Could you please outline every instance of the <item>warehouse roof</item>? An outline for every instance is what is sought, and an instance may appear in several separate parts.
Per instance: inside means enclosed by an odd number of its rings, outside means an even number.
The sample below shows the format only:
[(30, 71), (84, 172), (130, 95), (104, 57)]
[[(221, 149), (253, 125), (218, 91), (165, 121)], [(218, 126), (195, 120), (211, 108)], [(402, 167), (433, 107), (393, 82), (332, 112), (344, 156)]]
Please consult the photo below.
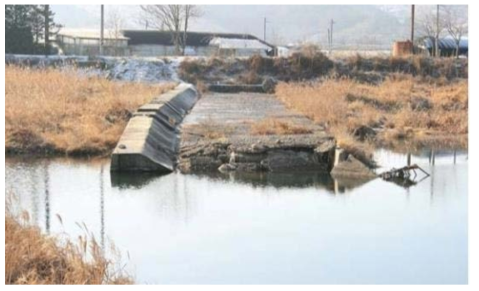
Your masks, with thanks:
[[(90, 39), (95, 40), (100, 39), (100, 30), (98, 29), (73, 29), (61, 28), (57, 35), (59, 36), (63, 36), (67, 37), (85, 39)], [(126, 40), (129, 39), (125, 37), (120, 33), (115, 33), (111, 30), (105, 29), (104, 32), (104, 39), (109, 40), (107, 39), (116, 40)]]
[[(443, 50), (445, 49), (449, 49), (453, 50), (456, 49), (456, 45), (455, 40), (451, 37), (450, 36), (439, 39), (439, 49)], [(424, 42), (424, 47), (428, 49), (434, 48), (435, 47), (435, 43), (434, 38), (425, 38), (423, 42)], [(468, 39), (467, 37), (463, 37), (460, 41), (459, 46), (460, 49), (468, 49)]]
[[(261, 43), (266, 50), (275, 47), (249, 34), (225, 33), (199, 32), (187, 32), (186, 43), (187, 46), (208, 46), (213, 39), (217, 38), (225, 40), (225, 39), (248, 40), (254, 40), (258, 43)], [(123, 35), (129, 39), (129, 45), (139, 45), (143, 44), (158, 45), (166, 45), (170, 46), (174, 45), (171, 32), (167, 31), (149, 30), (122, 30)]]

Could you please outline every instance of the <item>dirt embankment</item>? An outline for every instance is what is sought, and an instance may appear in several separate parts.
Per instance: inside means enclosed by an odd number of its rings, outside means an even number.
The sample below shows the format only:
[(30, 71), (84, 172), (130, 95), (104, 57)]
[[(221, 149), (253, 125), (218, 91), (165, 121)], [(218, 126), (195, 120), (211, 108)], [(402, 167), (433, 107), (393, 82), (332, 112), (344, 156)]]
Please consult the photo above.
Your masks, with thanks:
[(361, 142), (365, 144), (396, 149), (406, 148), (412, 150), (423, 147), (458, 148), (467, 148), (468, 120), (468, 80), (460, 79), (443, 84), (424, 82), (407, 75), (392, 75), (379, 85), (362, 84), (350, 79), (334, 80), (327, 80), (313, 84), (307, 83), (280, 83), (276, 89), (277, 96), (291, 108), (304, 114), (325, 127), (337, 137), (339, 142), (348, 144)]
[(286, 58), (274, 58), (255, 56), (248, 58), (224, 59), (217, 58), (187, 59), (179, 65), (179, 76), (184, 80), (202, 87), (206, 84), (220, 83), (225, 84), (260, 84), (267, 78), (272, 78), (278, 81), (292, 82), (305, 81), (311, 81), (328, 78), (340, 79), (347, 78), (363, 83), (374, 84), (380, 84), (392, 74), (405, 74), (431, 81), (448, 81), (458, 78), (468, 78), (468, 61), (463, 59), (446, 58), (438, 59), (423, 56), (403, 57), (374, 57), (366, 58), (358, 55), (333, 61), (321, 53), (313, 53), (305, 54), (298, 53)]
[(197, 84), (200, 90), (206, 88), (205, 84), (259, 84), (267, 79), (273, 79), (280, 82), (276, 89), (276, 95), (289, 107), (309, 117), (332, 133), (344, 147), (361, 152), (370, 152), (376, 146), (400, 149), (405, 148), (436, 147), (463, 148), (467, 147), (468, 120), (468, 59), (434, 58), (422, 56), (396, 57), (363, 57), (359, 55), (332, 60), (320, 53), (299, 53), (287, 58), (265, 58), (258, 56), (234, 59), (206, 59), (186, 60), (179, 66), (179, 75), (186, 80)]
[(130, 117), (132, 112), (155, 96), (174, 87), (174, 84), (152, 85), (137, 83), (123, 83), (110, 81), (99, 77), (87, 77), (79, 75), (76, 71), (66, 72), (51, 68), (35, 68), (7, 66), (5, 72), (5, 123), (5, 137), (6, 145), (5, 150), (7, 154), (34, 154), (99, 155), (108, 154), (112, 151), (121, 135)]

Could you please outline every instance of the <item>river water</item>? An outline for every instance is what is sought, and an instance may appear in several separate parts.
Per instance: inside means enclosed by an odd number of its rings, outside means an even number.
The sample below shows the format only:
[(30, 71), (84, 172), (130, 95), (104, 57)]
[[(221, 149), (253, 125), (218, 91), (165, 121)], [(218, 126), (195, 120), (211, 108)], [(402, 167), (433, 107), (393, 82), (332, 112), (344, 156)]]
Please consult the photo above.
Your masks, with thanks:
[[(316, 174), (184, 175), (177, 173), (164, 176), (144, 175), (112, 175), (109, 170), (109, 160), (82, 161), (63, 159), (46, 159), (30, 160), (6, 158), (6, 192), (15, 194), (21, 206), (30, 212), (31, 220), (50, 234), (66, 234), (74, 238), (86, 232), (78, 224), (84, 223), (102, 245), (108, 245), (111, 240), (122, 253), (126, 268), (139, 283), (158, 284), (247, 283), (266, 284), (345, 284), (358, 283), (381, 284), (467, 284), (468, 259), (467, 230), (468, 170), (467, 153), (436, 153), (434, 160), (426, 153), (412, 156), (412, 160), (432, 175), (421, 181), (422, 175), (418, 173), (417, 184), (398, 185), (378, 179), (370, 181), (343, 181)], [(380, 151), (376, 156), (383, 168), (400, 167), (406, 165), (406, 155)]]

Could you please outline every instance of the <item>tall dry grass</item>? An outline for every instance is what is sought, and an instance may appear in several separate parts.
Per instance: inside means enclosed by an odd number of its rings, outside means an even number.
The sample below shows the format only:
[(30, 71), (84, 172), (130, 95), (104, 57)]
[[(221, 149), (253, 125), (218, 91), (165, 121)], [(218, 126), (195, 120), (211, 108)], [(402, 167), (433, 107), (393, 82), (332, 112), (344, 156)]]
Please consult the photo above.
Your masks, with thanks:
[(30, 225), (28, 219), (28, 214), (16, 215), (7, 206), (5, 216), (5, 284), (132, 284), (133, 280), (130, 276), (123, 272), (121, 268), (115, 267), (115, 262), (106, 258), (97, 242), (92, 238), (80, 237), (77, 243), (69, 241), (62, 243), (56, 238), (43, 234), (38, 227)]
[(23, 68), (8, 65), (5, 70), (5, 117), (6, 153), (34, 153), (89, 154), (104, 154), (110, 152), (116, 144), (132, 112), (155, 96), (173, 87), (174, 84), (157, 86), (135, 83), (122, 83), (110, 81), (99, 77), (81, 77), (75, 71), (67, 72), (50, 68), (44, 69)]
[(252, 134), (257, 135), (286, 135), (305, 134), (309, 134), (313, 132), (311, 128), (303, 125), (293, 123), (288, 121), (284, 121), (277, 118), (269, 118), (256, 122), (251, 125), (251, 130)]
[(443, 84), (424, 82), (409, 75), (393, 74), (379, 85), (362, 84), (350, 79), (329, 79), (314, 83), (279, 83), (276, 89), (277, 96), (290, 107), (308, 116), (315, 121), (322, 124), (337, 136), (343, 136), (346, 141), (360, 125), (381, 129), (383, 138), (397, 139), (412, 138), (427, 135), (466, 135), (468, 131), (468, 82), (464, 79)]

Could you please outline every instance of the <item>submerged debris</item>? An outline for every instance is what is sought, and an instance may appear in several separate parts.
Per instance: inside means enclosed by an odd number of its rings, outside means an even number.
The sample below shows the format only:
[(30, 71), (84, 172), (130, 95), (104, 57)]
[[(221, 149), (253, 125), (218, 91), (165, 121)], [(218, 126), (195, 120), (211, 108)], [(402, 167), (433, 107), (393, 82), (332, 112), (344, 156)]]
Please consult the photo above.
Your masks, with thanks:
[[(379, 175), (383, 180), (393, 182), (401, 186), (406, 187), (414, 186), (414, 185), (430, 176), (430, 174), (416, 164), (407, 166), (397, 169), (394, 168), (389, 171), (384, 172)], [(417, 174), (416, 170), (423, 172), (426, 176), (420, 180), (416, 182)]]

